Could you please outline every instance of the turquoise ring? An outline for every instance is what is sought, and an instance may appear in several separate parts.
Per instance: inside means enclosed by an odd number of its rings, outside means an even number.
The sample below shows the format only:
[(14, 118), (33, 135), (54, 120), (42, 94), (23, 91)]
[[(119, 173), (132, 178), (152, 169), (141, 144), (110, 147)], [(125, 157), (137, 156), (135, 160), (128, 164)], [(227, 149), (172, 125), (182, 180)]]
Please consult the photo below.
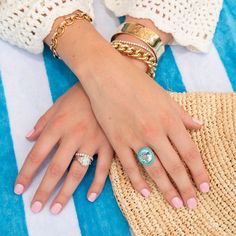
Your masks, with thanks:
[(144, 148), (139, 149), (138, 154), (138, 159), (141, 164), (145, 166), (148, 166), (153, 163), (154, 159), (154, 152), (152, 151), (153, 150), (147, 147), (142, 147)]

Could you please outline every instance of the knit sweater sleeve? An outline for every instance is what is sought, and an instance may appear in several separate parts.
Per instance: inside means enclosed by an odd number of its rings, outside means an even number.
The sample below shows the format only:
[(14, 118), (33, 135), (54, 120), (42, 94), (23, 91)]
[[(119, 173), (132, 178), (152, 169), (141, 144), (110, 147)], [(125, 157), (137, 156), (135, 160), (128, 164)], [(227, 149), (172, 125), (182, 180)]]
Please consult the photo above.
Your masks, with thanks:
[(175, 0), (177, 1), (169, 0), (132, 0), (128, 1), (122, 0), (105, 0), (107, 7), (114, 12), (116, 16), (123, 16), (127, 15), (139, 18), (144, 18), (151, 19), (158, 28), (164, 32), (171, 33), (174, 39), (174, 42), (187, 47), (192, 50), (205, 52), (208, 51), (210, 45), (214, 34), (219, 15), (222, 5), (222, 0)]
[(69, 14), (78, 9), (89, 14), (93, 18), (92, 0), (0, 0), (0, 38), (12, 44), (25, 49), (31, 52), (35, 53), (39, 53), (43, 51), (43, 42), (44, 38), (48, 35), (55, 19), (61, 16)]

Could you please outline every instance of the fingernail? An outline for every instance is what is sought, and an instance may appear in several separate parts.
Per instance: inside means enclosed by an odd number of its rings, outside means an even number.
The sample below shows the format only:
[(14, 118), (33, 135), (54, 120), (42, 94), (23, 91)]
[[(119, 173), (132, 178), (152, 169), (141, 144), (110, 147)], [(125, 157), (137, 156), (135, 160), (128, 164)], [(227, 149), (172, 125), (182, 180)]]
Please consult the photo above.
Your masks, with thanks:
[(178, 208), (177, 209), (182, 207), (183, 206), (183, 202), (179, 197), (175, 197), (171, 200), (173, 202), (171, 203), (175, 206), (174, 207)]
[(145, 197), (149, 197), (150, 195), (150, 191), (147, 189), (145, 188), (141, 190), (141, 194)]
[(62, 207), (63, 206), (59, 203), (55, 203), (50, 210), (52, 214), (56, 215), (61, 211)]
[(15, 194), (19, 195), (23, 193), (24, 189), (24, 186), (21, 184), (16, 184), (14, 188), (14, 190)]
[(40, 212), (40, 211), (42, 208), (42, 203), (38, 201), (34, 202), (31, 208), (32, 212), (36, 213)]
[(187, 204), (190, 209), (195, 209), (197, 206), (197, 202), (195, 198), (191, 198), (187, 200)]
[(209, 184), (207, 182), (203, 182), (205, 183), (200, 184), (200, 188), (201, 192), (205, 193), (209, 192)]
[(88, 198), (88, 199), (90, 202), (94, 202), (97, 197), (97, 194), (95, 193), (91, 193)]
[(194, 117), (191, 119), (196, 123), (200, 125), (203, 125), (203, 122), (198, 119)]
[(35, 129), (32, 129), (31, 131), (27, 133), (26, 138), (30, 138), (31, 135), (32, 137), (32, 135), (35, 131)]

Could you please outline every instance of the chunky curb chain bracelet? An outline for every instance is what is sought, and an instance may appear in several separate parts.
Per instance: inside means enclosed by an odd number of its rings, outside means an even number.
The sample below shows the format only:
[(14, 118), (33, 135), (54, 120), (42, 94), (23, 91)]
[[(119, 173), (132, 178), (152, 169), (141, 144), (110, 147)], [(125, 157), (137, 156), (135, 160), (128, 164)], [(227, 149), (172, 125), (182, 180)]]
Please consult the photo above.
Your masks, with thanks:
[(90, 16), (89, 16), (85, 13), (78, 11), (77, 11), (71, 15), (63, 20), (62, 22), (57, 28), (53, 36), (52, 37), (50, 45), (50, 48), (53, 53), (53, 56), (56, 58), (60, 59), (60, 58), (56, 50), (58, 43), (58, 38), (62, 36), (64, 34), (66, 27), (72, 25), (75, 21), (80, 20), (86, 20), (90, 22), (92, 22), (92, 20)]
[(132, 47), (131, 45), (120, 42), (113, 41), (111, 44), (113, 48), (114, 48), (122, 54), (136, 59), (144, 62), (148, 67), (147, 74), (152, 78), (156, 77), (155, 76), (155, 72), (157, 64), (156, 59), (154, 55), (148, 51), (142, 48)]

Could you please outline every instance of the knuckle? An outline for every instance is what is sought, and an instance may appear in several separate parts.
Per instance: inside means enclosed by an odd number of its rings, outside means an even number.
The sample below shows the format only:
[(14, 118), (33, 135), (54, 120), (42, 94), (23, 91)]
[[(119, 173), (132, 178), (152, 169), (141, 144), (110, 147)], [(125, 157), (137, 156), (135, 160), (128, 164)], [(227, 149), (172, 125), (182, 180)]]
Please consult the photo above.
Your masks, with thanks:
[(130, 165), (126, 165), (125, 167), (124, 165), (124, 168), (128, 175), (134, 175), (136, 171), (136, 167), (135, 169), (134, 167)]
[(30, 182), (31, 181), (31, 177), (30, 176), (25, 174), (26, 173), (20, 172), (17, 179), (17, 182), (24, 183), (22, 184), (26, 183), (25, 184)]
[(51, 177), (60, 177), (63, 173), (62, 167), (58, 164), (56, 163), (51, 163), (49, 167), (48, 168), (48, 172)]
[(81, 121), (79, 122), (75, 125), (73, 129), (76, 135), (77, 134), (81, 134), (82, 133), (87, 129), (88, 125), (86, 121)]
[(71, 178), (75, 181), (78, 182), (83, 178), (84, 174), (81, 170), (82, 169), (77, 168), (73, 168), (72, 170), (71, 168), (70, 174)]
[(98, 169), (97, 168), (98, 175), (105, 175), (103, 174), (107, 175), (109, 171), (109, 167), (103, 164), (101, 164), (97, 167)]
[(58, 196), (57, 198), (61, 200), (58, 202), (65, 202), (63, 203), (67, 202), (67, 200), (72, 196), (67, 192), (65, 191), (61, 191)]
[(188, 186), (187, 186), (180, 190), (181, 194), (181, 195), (186, 196), (195, 196), (195, 192), (194, 188), (190, 185)]
[(173, 119), (173, 115), (168, 112), (164, 112), (161, 116), (161, 120), (165, 127), (173, 127), (174, 124), (176, 124), (176, 122), (174, 118)]
[(185, 170), (184, 166), (180, 163), (174, 163), (176, 164), (172, 164), (169, 168), (168, 171), (170, 175), (175, 176), (177, 176), (181, 173), (185, 172)]
[(149, 139), (152, 138), (150, 139), (154, 138), (157, 133), (156, 126), (155, 128), (154, 123), (148, 120), (140, 120), (139, 123), (140, 123), (140, 127), (141, 131), (145, 138)]
[(175, 196), (177, 195), (177, 191), (172, 187), (169, 188), (164, 190), (163, 189), (163, 194), (164, 196), (167, 200), (171, 199)]
[(162, 166), (157, 166), (153, 171), (154, 173), (156, 178), (161, 178), (165, 176), (166, 176), (166, 172), (165, 172), (164, 168), (160, 167)]
[(28, 160), (29, 164), (38, 165), (41, 163), (41, 159), (39, 158), (39, 154), (35, 153), (37, 152), (31, 151), (28, 155), (27, 162)]
[(47, 120), (45, 115), (44, 115), (40, 117), (35, 126), (37, 130), (38, 129), (41, 128), (46, 122)]
[(64, 123), (67, 118), (67, 115), (65, 114), (59, 114), (61, 115), (57, 115), (57, 116), (54, 120), (53, 118), (52, 125), (55, 129), (61, 127)]
[(50, 192), (49, 194), (49, 190), (48, 192), (47, 190), (43, 188), (39, 188), (36, 193), (35, 196), (36, 199), (43, 199), (47, 198), (48, 195), (49, 197)]
[(191, 148), (186, 151), (185, 152), (183, 155), (183, 159), (184, 159), (186, 163), (190, 163), (190, 164), (195, 162), (195, 161), (200, 159), (201, 157), (199, 152), (193, 148)]

